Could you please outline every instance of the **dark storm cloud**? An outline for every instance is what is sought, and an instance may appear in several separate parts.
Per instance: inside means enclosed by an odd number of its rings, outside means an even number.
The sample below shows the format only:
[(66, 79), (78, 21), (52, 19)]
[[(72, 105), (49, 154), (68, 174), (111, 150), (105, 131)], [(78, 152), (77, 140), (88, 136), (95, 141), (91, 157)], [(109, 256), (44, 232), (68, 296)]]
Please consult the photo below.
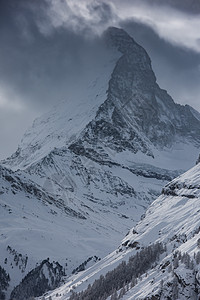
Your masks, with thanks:
[(200, 1), (198, 0), (145, 0), (145, 1), (150, 3), (154, 5), (157, 5), (170, 6), (179, 10), (183, 11), (187, 13), (196, 14), (200, 14)]
[(51, 0), (46, 0), (48, 7), (46, 14), (49, 20), (49, 24), (37, 22), (41, 30), (44, 33), (48, 34), (52, 28), (67, 28), (75, 32), (80, 32), (85, 34), (88, 31), (91, 35), (91, 32), (100, 34), (106, 28), (110, 25), (118, 25), (120, 21), (124, 21), (128, 19), (137, 20), (155, 29), (158, 35), (173, 44), (182, 46), (200, 52), (200, 48), (198, 43), (200, 22), (199, 13), (199, 1), (179, 0), (172, 1), (170, 0), (123, 0), (125, 1), (117, 0), (104, 1), (100, 0), (59, 0), (55, 1)]
[[(80, 23), (80, 17), (79, 24), (83, 30), (75, 32), (70, 28), (64, 27), (55, 28), (51, 23), (46, 12), (48, 5), (44, 4), (39, 7), (34, 7), (31, 2), (27, 6), (27, 1), (19, 1), (19, 5), (13, 5), (13, 1), (8, 1), (8, 5), (4, 5), (4, 19), (0, 20), (1, 47), (0, 48), (0, 88), (5, 89), (7, 93), (16, 95), (18, 101), (23, 102), (30, 105), (42, 107), (48, 104), (65, 98), (72, 86), (76, 83), (79, 85), (81, 77), (90, 69), (91, 65), (95, 65), (93, 53), (103, 59), (103, 53), (101, 53), (101, 47), (99, 38), (92, 35), (91, 28), (87, 28), (86, 24)], [(91, 13), (98, 15), (101, 22), (107, 20), (110, 16), (111, 12), (108, 5), (103, 4), (103, 6), (97, 5), (90, 6)], [(5, 20), (10, 20), (9, 24)], [(3, 28), (6, 23), (7, 27)]]
[(138, 5), (139, 4), (144, 3), (152, 8), (152, 6), (164, 8), (165, 7), (169, 7), (174, 8), (180, 11), (184, 12), (188, 14), (200, 14), (200, 1), (198, 0), (141, 0), (125, 0), (124, 2), (131, 7), (133, 4), (134, 3)]

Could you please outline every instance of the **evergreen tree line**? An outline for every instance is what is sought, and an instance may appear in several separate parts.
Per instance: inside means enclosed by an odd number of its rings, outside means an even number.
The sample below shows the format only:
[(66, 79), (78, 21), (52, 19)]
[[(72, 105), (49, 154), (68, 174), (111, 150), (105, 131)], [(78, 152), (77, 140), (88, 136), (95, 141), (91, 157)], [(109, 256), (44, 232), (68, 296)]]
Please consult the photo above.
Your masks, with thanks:
[(99, 258), (95, 255), (95, 256), (90, 257), (81, 264), (76, 268), (72, 271), (72, 274), (74, 274), (85, 270), (85, 268), (89, 262), (93, 260), (95, 262), (96, 262), (101, 259)]
[(5, 299), (5, 292), (7, 289), (9, 285), (10, 278), (9, 274), (6, 273), (5, 269), (0, 266), (0, 299), (3, 300)]
[(111, 295), (116, 295), (116, 291), (120, 289), (124, 290), (124, 287), (130, 283), (133, 287), (136, 282), (136, 279), (146, 272), (158, 259), (160, 255), (166, 250), (162, 243), (156, 243), (144, 248), (139, 252), (135, 255), (129, 258), (128, 262), (123, 261), (113, 270), (108, 272), (105, 276), (101, 275), (99, 279), (94, 281), (93, 285), (89, 285), (87, 289), (79, 293), (73, 291), (71, 297), (70, 295), (70, 300), (103, 300), (107, 299)]
[[(27, 255), (23, 255), (20, 253), (19, 253), (14, 249), (10, 246), (9, 245), (7, 246), (7, 250), (12, 256), (13, 254), (15, 265), (19, 267), (19, 268), (22, 272), (26, 272), (25, 271), (28, 261), (28, 257)], [(5, 258), (5, 263), (7, 263), (7, 258)]]

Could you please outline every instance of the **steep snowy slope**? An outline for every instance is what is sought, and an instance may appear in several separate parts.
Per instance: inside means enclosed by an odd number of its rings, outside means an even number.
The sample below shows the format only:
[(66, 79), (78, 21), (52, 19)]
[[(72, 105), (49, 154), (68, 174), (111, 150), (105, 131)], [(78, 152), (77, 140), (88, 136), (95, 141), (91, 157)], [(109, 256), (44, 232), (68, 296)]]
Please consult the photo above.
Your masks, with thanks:
[[(11, 157), (1, 163), (14, 171), (13, 175), (31, 183), (42, 190), (45, 196), (53, 198), (50, 211), (48, 206), (35, 206), (35, 200), (27, 200), (27, 214), (32, 216), (29, 223), (26, 218), (21, 220), (21, 206), (19, 206), (14, 218), (16, 222), (12, 222), (13, 216), (8, 214), (2, 219), (5, 225), (2, 229), (2, 235), (6, 232), (7, 223), (11, 228), (1, 249), (7, 249), (8, 245), (22, 253), (20, 244), (23, 244), (25, 254), (33, 258), (32, 268), (47, 258), (58, 261), (64, 268), (67, 260), (66, 274), (68, 275), (80, 265), (91, 257), (103, 257), (115, 249), (124, 235), (139, 219), (149, 205), (160, 193), (164, 185), (194, 164), (199, 153), (200, 137), (200, 122), (199, 113), (190, 107), (175, 104), (171, 97), (157, 85), (155, 76), (152, 70), (149, 56), (144, 49), (140, 46), (124, 31), (116, 28), (109, 28), (103, 37), (103, 41), (106, 45), (105, 56), (105, 62), (99, 61), (97, 67), (85, 81), (83, 87), (78, 87), (69, 102), (64, 101), (54, 108), (48, 113), (36, 120), (31, 128), (26, 132), (18, 149)], [(17, 199), (16, 203), (26, 202), (16, 195), (6, 196), (5, 202)], [(17, 283), (22, 277), (12, 275), (11, 285)], [(28, 234), (33, 226), (36, 221), (36, 228), (33, 235)], [(21, 234), (21, 228), (27, 232), (26, 238), (28, 242), (23, 243), (25, 234)], [(4, 268), (9, 271), (8, 265), (3, 264)], [(12, 246), (13, 233), (15, 233)]]
[[(142, 220), (132, 229), (122, 242), (118, 249), (89, 269), (72, 277), (65, 285), (51, 293), (47, 294), (52, 296), (52, 299), (68, 299), (72, 290), (78, 292), (84, 289), (96, 279), (117, 267), (122, 260), (128, 261), (129, 258), (149, 246), (159, 242), (166, 246), (166, 250), (160, 257), (155, 265), (139, 277), (135, 282), (126, 286), (126, 290), (123, 299), (199, 299), (200, 293), (200, 283), (199, 279), (200, 265), (200, 217), (200, 164), (199, 164), (165, 186), (160, 197), (152, 203)], [(85, 299), (75, 297), (70, 299)], [(96, 284), (96, 289), (100, 288)], [(48, 297), (43, 298), (48, 300)]]

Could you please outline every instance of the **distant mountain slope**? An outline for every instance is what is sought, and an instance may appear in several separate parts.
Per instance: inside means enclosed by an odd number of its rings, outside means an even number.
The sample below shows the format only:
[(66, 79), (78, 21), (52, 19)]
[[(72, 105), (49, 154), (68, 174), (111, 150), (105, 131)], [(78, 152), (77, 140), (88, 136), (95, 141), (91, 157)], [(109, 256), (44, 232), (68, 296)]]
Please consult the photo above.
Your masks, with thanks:
[[(94, 257), (100, 258), (117, 246), (119, 239), (127, 231), (143, 212), (147, 202), (145, 188), (136, 198), (135, 189), (116, 175), (110, 175), (109, 168), (105, 170), (97, 169), (95, 173), (81, 165), (81, 161), (75, 162), (71, 164), (74, 173), (80, 172), (75, 183), (68, 176), (64, 178), (62, 173), (67, 165), (62, 163), (66, 159), (61, 151), (62, 157), (59, 152), (54, 157), (54, 164), (56, 168), (60, 167), (60, 179), (56, 173), (49, 174), (49, 178), (43, 178), (43, 187), (28, 178), (35, 177), (22, 172), (14, 172), (0, 166), (0, 250), (1, 254), (0, 261), (0, 266), (4, 268), (11, 278), (8, 294), (36, 265), (49, 258), (51, 262), (58, 261), (68, 275), (90, 257), (88, 266), (95, 262)], [(147, 177), (146, 183), (149, 189), (154, 189), (151, 183)], [(89, 190), (83, 186), (91, 184), (91, 189)], [(101, 177), (101, 186), (97, 183)], [(152, 198), (149, 192), (149, 203)], [(137, 177), (133, 173), (132, 180)], [(123, 176), (127, 176), (125, 171)], [(88, 182), (83, 181), (87, 178)], [(134, 196), (136, 200), (132, 201)]]
[[(60, 288), (51, 293), (47, 293), (54, 299), (64, 300), (70, 297), (72, 286), (74, 291), (78, 292), (85, 289), (89, 283), (92, 284), (100, 275), (104, 275), (118, 266), (123, 260), (128, 261), (129, 257), (135, 255), (147, 247), (160, 242), (166, 247), (166, 251), (157, 259), (157, 263), (144, 274), (140, 274), (140, 278), (135, 278), (134, 283), (130, 281), (130, 285), (126, 286), (122, 299), (199, 299), (200, 293), (200, 283), (199, 279), (200, 265), (200, 220), (199, 216), (200, 208), (199, 202), (200, 198), (200, 164), (199, 164), (174, 180), (164, 187), (162, 194), (158, 199), (153, 202), (142, 219), (129, 233), (124, 239), (118, 249), (89, 269), (81, 273), (70, 278), (68, 282)], [(57, 292), (58, 297), (54, 298)], [(96, 289), (100, 288), (96, 284)], [(48, 300), (48, 297), (43, 298)], [(77, 299), (72, 297), (71, 299)]]

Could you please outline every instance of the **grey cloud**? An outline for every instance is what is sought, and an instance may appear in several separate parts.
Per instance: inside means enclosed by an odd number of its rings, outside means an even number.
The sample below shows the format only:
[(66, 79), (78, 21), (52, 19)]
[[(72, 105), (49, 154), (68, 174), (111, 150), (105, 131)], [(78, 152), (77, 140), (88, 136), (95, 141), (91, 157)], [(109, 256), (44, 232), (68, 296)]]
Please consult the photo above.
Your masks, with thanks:
[(119, 22), (129, 19), (134, 19), (156, 29), (158, 35), (173, 44), (192, 49), (200, 53), (200, 49), (197, 40), (199, 37), (199, 32), (200, 20), (198, 16), (199, 8), (197, 0), (190, 2), (187, 0), (180, 1), (176, 0), (174, 1), (168, 0), (164, 1), (160, 0), (123, 0), (125, 1), (117, 0), (104, 1), (100, 0), (72, 0), (60, 0), (54, 1), (46, 0), (47, 7), (45, 16), (46, 22), (38, 20), (37, 24), (42, 32), (47, 35), (56, 28), (66, 28), (85, 35), (99, 34), (103, 32), (108, 26), (112, 25), (118, 26)]
[(38, 114), (38, 112), (26, 110), (22, 112), (18, 111), (9, 110), (5, 109), (1, 109), (0, 112), (0, 139), (1, 143), (0, 152), (0, 159), (6, 158), (15, 152), (24, 132), (32, 123)]
[[(148, 5), (153, 8), (154, 7), (159, 7), (163, 8), (170, 7), (188, 14), (192, 14), (197, 15), (195, 14), (200, 14), (200, 1), (198, 0), (141, 0), (125, 0), (125, 3), (131, 7), (134, 4), (132, 3), (140, 5), (142, 1), (142, 3)], [(120, 4), (120, 2), (122, 1), (118, 0)]]
[(194, 14), (200, 14), (200, 4), (199, 0), (148, 0), (148, 2), (150, 2), (155, 5), (171, 6), (172, 7), (185, 12), (185, 13)]
[(109, 24), (109, 23), (114, 17), (114, 13), (110, 4), (104, 2), (98, 3), (100, 2), (93, 4), (88, 6), (89, 8), (90, 13), (98, 16), (99, 20), (99, 24)]
[[(86, 35), (99, 34), (110, 25), (112, 24), (117, 17), (114, 11), (114, 6), (113, 1), (91, 0), (82, 0), (81, 2), (76, 0), (72, 1), (61, 1), (63, 0), (52, 1), (46, 0), (48, 7), (47, 13), (48, 23), (46, 21), (46, 32), (50, 31), (54, 28), (64, 27), (76, 32)], [(41, 26), (41, 24), (38, 25)]]
[[(0, 61), (0, 87), (6, 86), (13, 90), (21, 97), (21, 101), (27, 104), (41, 109), (46, 107), (46, 105), (62, 99), (66, 97), (74, 84), (80, 82), (81, 78), (87, 75), (87, 70), (95, 64), (93, 52), (98, 56), (100, 60), (103, 59), (103, 52), (101, 52), (101, 47), (99, 38), (94, 36), (92, 39), (86, 39), (80, 32), (75, 33), (65, 28), (54, 29), (51, 34), (46, 36), (41, 33), (37, 25), (35, 18), (35, 12), (31, 9), (27, 11), (27, 6), (19, 11), (13, 11), (13, 5), (7, 13), (7, 18), (13, 21), (4, 29), (0, 28), (1, 36)], [(41, 19), (44, 12), (42, 11), (40, 18)], [(24, 18), (19, 22), (21, 16)], [(40, 17), (37, 14), (37, 19)]]

